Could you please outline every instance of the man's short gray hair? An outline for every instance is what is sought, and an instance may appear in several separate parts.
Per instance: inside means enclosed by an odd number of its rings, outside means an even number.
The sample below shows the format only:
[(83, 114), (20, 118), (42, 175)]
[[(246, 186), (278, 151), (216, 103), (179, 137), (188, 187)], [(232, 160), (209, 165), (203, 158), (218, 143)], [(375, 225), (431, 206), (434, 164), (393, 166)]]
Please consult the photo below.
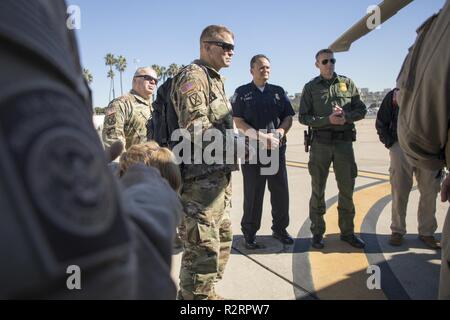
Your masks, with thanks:
[(227, 33), (231, 35), (234, 40), (234, 34), (231, 30), (224, 26), (220, 25), (210, 25), (204, 29), (201, 35), (200, 42), (211, 40), (216, 40), (222, 32), (223, 33)]
[(137, 67), (136, 73), (135, 71), (134, 77), (141, 75), (144, 73), (145, 73), (146, 70), (152, 70), (156, 72), (153, 68), (149, 67), (139, 67), (138, 69)]

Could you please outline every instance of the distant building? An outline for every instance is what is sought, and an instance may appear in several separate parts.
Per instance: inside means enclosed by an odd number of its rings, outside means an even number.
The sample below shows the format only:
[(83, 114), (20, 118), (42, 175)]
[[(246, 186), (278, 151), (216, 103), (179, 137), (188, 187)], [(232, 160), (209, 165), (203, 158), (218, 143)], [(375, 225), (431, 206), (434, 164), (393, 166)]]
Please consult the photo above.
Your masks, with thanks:
[(370, 91), (369, 90), (368, 88), (361, 88), (360, 91), (360, 95), (363, 96), (368, 96)]
[[(376, 115), (379, 109), (384, 98), (392, 89), (388, 88), (383, 90), (384, 91), (371, 92), (369, 88), (360, 88), (359, 90), (361, 99), (366, 105), (368, 109), (368, 116)], [(301, 93), (297, 93), (294, 95), (290, 95), (289, 98), (296, 112), (300, 105), (301, 97)]]

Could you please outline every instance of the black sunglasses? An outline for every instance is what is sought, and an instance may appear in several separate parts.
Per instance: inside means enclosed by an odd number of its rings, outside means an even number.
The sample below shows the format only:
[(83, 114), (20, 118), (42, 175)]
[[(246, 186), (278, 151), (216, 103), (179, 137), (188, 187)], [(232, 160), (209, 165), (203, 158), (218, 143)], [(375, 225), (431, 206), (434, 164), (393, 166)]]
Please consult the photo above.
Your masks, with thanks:
[(332, 63), (330, 64), (334, 64), (332, 65), (336, 64), (336, 59), (332, 58), (334, 59), (326, 59), (321, 62), (323, 65), (327, 65), (330, 61)]
[(149, 75), (137, 75), (139, 76), (135, 76), (135, 78), (144, 78), (144, 80), (149, 81), (149, 82), (154, 81), (156, 85), (157, 83), (158, 85), (159, 80)]
[(220, 47), (225, 51), (234, 51), (235, 47), (233, 44), (225, 43), (227, 42), (215, 41), (204, 41), (204, 43), (208, 43), (213, 44)]

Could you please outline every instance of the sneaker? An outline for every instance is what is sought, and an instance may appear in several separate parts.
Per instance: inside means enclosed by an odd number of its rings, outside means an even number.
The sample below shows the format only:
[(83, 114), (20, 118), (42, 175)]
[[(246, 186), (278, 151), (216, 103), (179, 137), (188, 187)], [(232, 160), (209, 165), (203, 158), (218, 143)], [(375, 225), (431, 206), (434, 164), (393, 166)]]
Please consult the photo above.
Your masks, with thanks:
[(441, 247), (440, 245), (436, 240), (434, 236), (421, 236), (420, 234), (419, 238), (426, 246), (432, 249), (440, 249)]
[(403, 241), (403, 235), (398, 233), (392, 233), (391, 238), (390, 236), (389, 244), (392, 246), (401, 246)]

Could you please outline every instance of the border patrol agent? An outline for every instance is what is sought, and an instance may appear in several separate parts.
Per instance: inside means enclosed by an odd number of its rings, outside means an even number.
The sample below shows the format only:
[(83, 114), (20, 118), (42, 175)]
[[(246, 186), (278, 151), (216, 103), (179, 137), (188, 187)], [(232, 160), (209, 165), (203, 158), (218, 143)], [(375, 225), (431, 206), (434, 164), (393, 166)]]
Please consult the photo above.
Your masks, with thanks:
[(299, 120), (303, 124), (313, 128), (313, 134), (309, 165), (309, 170), (312, 181), (312, 194), (310, 202), (310, 209), (311, 229), (313, 236), (312, 244), (314, 248), (320, 249), (324, 248), (323, 237), (326, 228), (324, 218), (326, 207), (324, 194), (330, 166), (332, 162), (339, 190), (339, 201), (338, 208), (341, 239), (356, 248), (365, 248), (365, 243), (354, 234), (354, 223), (355, 209), (353, 201), (353, 193), (357, 171), (352, 142), (356, 140), (356, 132), (354, 122), (363, 119), (366, 114), (366, 106), (360, 99), (359, 92), (351, 79), (336, 74), (334, 53), (328, 49), (322, 49), (316, 56), (316, 66), (320, 71), (320, 75), (307, 84), (303, 90), (300, 107)]
[(242, 164), (242, 169), (244, 185), (244, 212), (241, 224), (242, 231), (244, 235), (246, 248), (251, 250), (263, 247), (256, 242), (256, 233), (260, 229), (265, 188), (267, 181), (271, 196), (273, 227), (273, 236), (284, 244), (294, 244), (293, 240), (286, 230), (289, 224), (289, 193), (285, 154), (286, 150), (286, 135), (292, 126), (294, 111), (283, 87), (268, 84), (271, 69), (270, 60), (264, 55), (257, 55), (251, 59), (251, 73), (253, 77), (252, 82), (237, 89), (232, 100), (234, 120), (238, 129), (251, 138), (258, 140), (263, 144), (265, 149), (271, 149), (279, 147), (279, 168), (276, 174), (267, 176), (261, 174), (261, 163), (253, 164), (246, 163)]
[(151, 104), (150, 100), (158, 83), (157, 74), (152, 68), (139, 68), (136, 72), (133, 79), (133, 88), (130, 93), (116, 99), (111, 102), (106, 110), (103, 132), (103, 142), (106, 147), (110, 147), (115, 141), (120, 140), (127, 150), (133, 145), (143, 143), (147, 141), (147, 124), (151, 117)]

